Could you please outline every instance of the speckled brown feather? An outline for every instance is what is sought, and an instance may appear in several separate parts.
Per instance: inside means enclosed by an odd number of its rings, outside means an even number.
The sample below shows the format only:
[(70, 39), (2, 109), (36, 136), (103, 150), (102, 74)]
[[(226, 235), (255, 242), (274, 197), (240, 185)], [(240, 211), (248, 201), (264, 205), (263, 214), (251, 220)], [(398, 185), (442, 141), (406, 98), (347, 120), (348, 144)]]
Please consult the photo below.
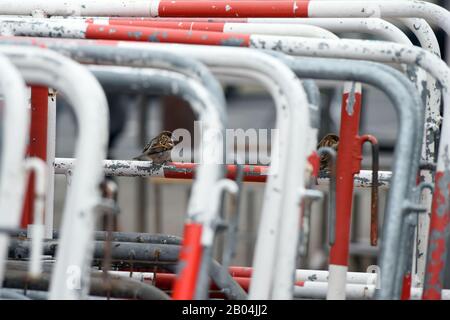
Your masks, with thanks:
[(156, 137), (151, 140), (144, 148), (142, 153), (145, 154), (149, 155), (166, 151), (170, 150), (174, 147), (174, 143), (171, 136), (171, 132), (167, 131), (163, 131)]
[(148, 143), (147, 143), (142, 152), (142, 154), (132, 159), (135, 160), (151, 160), (156, 163), (163, 163), (170, 160), (170, 152), (177, 143), (174, 142), (172, 138), (172, 133), (169, 131), (162, 131), (159, 135), (154, 138)]
[[(330, 133), (330, 134), (325, 135), (320, 141), (317, 146), (317, 150), (318, 149), (322, 147), (328, 147), (332, 148), (336, 151), (338, 150), (339, 140), (339, 136)], [(330, 155), (328, 154), (323, 154), (320, 158), (320, 170), (328, 170), (328, 163), (330, 160)]]

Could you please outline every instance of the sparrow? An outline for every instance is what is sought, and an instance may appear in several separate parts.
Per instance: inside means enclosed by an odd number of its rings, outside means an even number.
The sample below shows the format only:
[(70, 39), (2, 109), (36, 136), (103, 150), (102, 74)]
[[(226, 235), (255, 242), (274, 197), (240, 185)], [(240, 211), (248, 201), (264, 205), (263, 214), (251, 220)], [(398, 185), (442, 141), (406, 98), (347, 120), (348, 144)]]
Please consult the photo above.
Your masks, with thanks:
[(181, 142), (181, 139), (174, 141), (172, 137), (172, 132), (168, 131), (163, 131), (150, 141), (144, 148), (141, 155), (133, 158), (133, 160), (146, 161), (151, 160), (155, 164), (164, 164), (171, 160), (171, 151), (177, 144)]
[[(330, 134), (325, 135), (320, 141), (317, 146), (317, 150), (318, 149), (322, 147), (329, 147), (335, 150), (336, 152), (338, 149), (339, 141), (339, 137), (338, 135), (329, 133)], [(328, 154), (322, 154), (320, 158), (320, 171), (324, 171), (322, 170), (328, 171), (328, 167), (330, 159), (330, 155)]]

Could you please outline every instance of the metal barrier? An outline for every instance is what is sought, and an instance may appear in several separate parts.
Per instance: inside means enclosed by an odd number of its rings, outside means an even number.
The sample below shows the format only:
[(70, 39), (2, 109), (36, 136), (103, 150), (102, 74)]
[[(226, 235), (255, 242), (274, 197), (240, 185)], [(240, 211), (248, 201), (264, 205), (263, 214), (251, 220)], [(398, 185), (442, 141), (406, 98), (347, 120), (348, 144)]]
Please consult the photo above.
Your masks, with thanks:
[[(0, 52), (7, 56), (19, 69), (28, 83), (48, 85), (62, 91), (73, 106), (80, 123), (79, 138), (76, 151), (78, 162), (77, 169), (74, 173), (71, 189), (65, 207), (62, 228), (62, 238), (51, 289), (51, 297), (58, 298), (70, 298), (83, 297), (85, 290), (75, 290), (66, 286), (67, 272), (69, 266), (80, 268), (76, 271), (83, 274), (89, 271), (89, 256), (91, 245), (90, 239), (92, 232), (90, 226), (92, 226), (96, 207), (100, 200), (97, 187), (101, 179), (101, 169), (99, 165), (106, 154), (107, 126), (107, 118), (108, 114), (105, 97), (98, 83), (89, 72), (69, 59), (51, 51), (37, 48), (30, 48), (26, 50), (22, 47), (1, 46)], [(90, 139), (94, 135), (98, 139)]]
[[(135, 91), (163, 94), (176, 94), (187, 100), (199, 116), (200, 121), (211, 128), (210, 130), (215, 130), (216, 141), (211, 141), (206, 138), (202, 141), (202, 152), (204, 157), (207, 144), (216, 149), (221, 143), (219, 134), (225, 126), (218, 119), (218, 113), (214, 108), (214, 102), (209, 93), (193, 80), (169, 71), (155, 71), (144, 69), (139, 70), (130, 68), (108, 67), (106, 69), (98, 67), (91, 67), (90, 70), (94, 73), (101, 83), (109, 88), (137, 92)], [(213, 225), (215, 217), (211, 220), (205, 220), (205, 216), (210, 212), (216, 212), (218, 208), (217, 200), (210, 201), (206, 195), (208, 191), (215, 187), (221, 177), (219, 166), (223, 160), (222, 154), (215, 151), (214, 158), (202, 160), (212, 164), (206, 165), (201, 163), (197, 172), (197, 181), (194, 186), (191, 206), (188, 210), (188, 219), (185, 225), (185, 238), (190, 237), (189, 232), (194, 224), (200, 224), (202, 241), (208, 233), (212, 238), (215, 232)], [(180, 263), (179, 278), (175, 291), (174, 298), (186, 299), (192, 299), (194, 295), (186, 296), (189, 292), (193, 293), (200, 273), (200, 262), (207, 243), (201, 242), (190, 244), (184, 243), (184, 250), (190, 253), (187, 259)], [(190, 260), (196, 257), (195, 250), (198, 250), (199, 261)], [(209, 167), (216, 168), (215, 172), (204, 170)], [(204, 135), (207, 136), (209, 127), (205, 127)], [(208, 266), (210, 262), (207, 256)], [(208, 268), (204, 272), (208, 273)], [(203, 204), (199, 203), (200, 199)]]
[[(381, 243), (381, 270), (379, 298), (416, 298), (422, 293), (410, 284), (411, 267), (418, 268), (413, 286), (420, 286), (425, 268), (423, 255), (427, 233), (427, 214), (419, 216), (417, 251), (410, 246), (416, 224), (413, 213), (426, 212), (430, 205), (430, 193), (419, 199), (424, 188), (432, 189), (432, 174), (428, 168), (437, 155), (436, 175), (430, 226), (423, 299), (437, 299), (448, 295), (442, 288), (449, 215), (445, 205), (450, 197), (447, 186), (450, 173), (448, 148), (450, 127), (448, 116), (450, 73), (447, 65), (439, 59), (439, 48), (434, 34), (425, 19), (450, 32), (450, 13), (441, 7), (423, 2), (395, 1), (207, 1), (131, 1), (125, 4), (120, 1), (111, 1), (107, 7), (101, 1), (64, 3), (50, 2), (44, 5), (35, 0), (25, 0), (19, 4), (1, 3), (1, 14), (31, 14), (35, 17), (0, 17), (2, 34), (190, 43), (249, 47), (244, 49), (178, 45), (151, 45), (131, 42), (79, 41), (1, 37), (0, 43), (42, 44), (65, 53), (85, 63), (105, 64), (118, 63), (128, 66), (167, 68), (165, 54), (185, 55), (202, 61), (215, 73), (254, 79), (263, 84), (273, 96), (278, 111), (277, 126), (280, 130), (281, 143), (274, 148), (282, 157), (272, 159), (267, 185), (250, 289), (250, 298), (275, 299), (298, 297), (323, 297), (326, 290), (328, 298), (363, 297), (375, 297), (373, 289), (346, 284), (349, 228), (349, 217), (341, 220), (351, 208), (346, 207), (338, 216), (337, 242), (332, 246), (328, 286), (320, 285), (299, 289), (291, 283), (295, 273), (298, 227), (300, 222), (299, 201), (311, 195), (307, 187), (311, 178), (304, 162), (314, 149), (316, 140), (315, 115), (318, 106), (313, 106), (314, 84), (302, 86), (289, 68), (300, 77), (364, 81), (381, 88), (387, 93), (400, 115), (400, 127)], [(200, 164), (196, 170), (197, 180), (190, 203), (181, 260), (187, 264), (175, 281), (174, 298), (206, 298), (209, 287), (207, 277), (222, 188), (235, 192), (235, 185), (221, 179), (225, 166)], [(71, 193), (66, 205), (61, 243), (50, 298), (58, 292), (65, 298), (86, 297), (86, 287), (77, 293), (69, 289), (62, 289), (62, 265), (67, 266), (70, 234), (84, 234), (86, 239), (72, 261), (80, 262), (89, 252), (89, 238), (93, 231), (91, 214), (86, 218), (74, 218), (75, 213), (94, 209), (94, 183), (88, 184), (86, 156), (77, 160), (78, 183), (71, 186)], [(90, 67), (108, 88), (125, 85), (110, 75), (132, 75), (129, 81), (163, 74), (180, 85), (196, 83), (206, 101), (214, 107), (205, 112), (198, 102), (191, 105), (206, 114), (212, 130), (221, 130), (226, 119), (223, 95), (210, 93), (220, 91), (218, 83), (208, 72), (194, 75), (199, 81), (169, 71), (133, 70), (120, 68)], [(335, 36), (321, 28), (325, 24), (333, 26), (338, 20), (349, 29), (360, 23), (366, 31), (375, 26), (385, 26), (387, 31), (369, 32), (403, 44), (367, 41), (326, 39)], [(44, 73), (61, 57), (49, 55), (48, 61), (33, 51), (43, 66), (37, 71), (35, 61), (22, 68), (27, 81), (56, 87), (66, 93), (75, 82), (52, 70), (50, 74), (63, 77), (63, 84), (58, 87)], [(173, 177), (192, 178), (195, 164), (170, 164), (161, 168), (137, 168), (132, 161), (120, 170), (108, 166), (121, 163), (107, 162), (105, 169), (112, 174), (155, 175), (187, 168), (187, 173), (176, 173)], [(380, 19), (356, 19), (352, 21), (343, 17), (374, 17), (398, 19), (414, 32), (424, 49), (413, 47), (396, 27)], [(415, 82), (416, 90), (404, 76), (390, 68), (372, 63), (339, 60), (335, 58), (374, 60), (379, 62), (403, 64), (409, 78)], [(342, 128), (341, 157), (353, 152), (355, 146), (346, 144), (357, 132), (357, 113), (351, 112), (355, 129), (346, 136)], [(92, 158), (99, 165), (91, 171), (97, 183), (101, 176), (100, 157), (103, 150), (103, 136), (89, 147), (97, 146), (99, 150)], [(302, 60), (268, 52), (274, 57), (247, 48), (267, 49), (293, 55), (329, 57), (333, 60), (320, 59)], [(440, 122), (439, 109), (441, 87), (444, 98), (444, 114), (438, 155), (434, 153)], [(319, 17), (319, 20), (300, 19), (315, 26), (273, 24), (290, 22), (289, 17)], [(204, 145), (212, 159), (223, 160), (212, 144), (204, 140)], [(10, 53), (16, 50), (1, 46), (0, 53), (7, 51), (15, 64), (29, 61)], [(63, 58), (62, 62), (96, 85), (83, 70)], [(210, 204), (201, 200), (202, 191), (209, 190), (216, 194)], [(70, 172), (71, 160), (55, 163), (57, 170)], [(255, 178), (247, 167), (247, 180), (266, 180), (259, 167)], [(358, 106), (344, 96), (343, 112), (353, 105), (357, 111)], [(73, 19), (41, 19), (48, 16), (74, 16), (79, 16)], [(132, 16), (171, 17), (166, 19), (133, 19)], [(158, 60), (142, 62), (145, 54), (154, 57), (160, 54)], [(354, 173), (360, 172), (357, 156), (351, 168)], [(371, 70), (380, 77), (376, 80), (361, 71)], [(82, 102), (75, 95), (83, 93), (79, 90), (72, 94), (73, 104)], [(87, 276), (89, 265), (81, 265), (83, 277)], [(345, 174), (347, 166), (338, 165), (338, 174)], [(67, 221), (80, 223), (70, 232)], [(354, 176), (348, 177), (349, 190), (353, 189)], [(417, 185), (416, 175), (419, 171), (424, 183)], [(84, 119), (98, 119), (99, 114), (92, 113)], [(236, 167), (228, 166), (227, 171), (231, 178)], [(377, 175), (373, 170), (373, 185), (378, 186)], [(96, 98), (105, 106), (100, 89)], [(35, 272), (38, 268), (35, 256), (31, 267)], [(198, 17), (212, 17), (214, 22), (206, 22)], [(129, 54), (135, 55), (124, 63), (120, 60)], [(78, 189), (84, 183), (91, 194)], [(417, 90), (427, 107), (422, 109)], [(297, 35), (319, 37), (323, 39), (301, 38)], [(128, 18), (100, 18), (115, 15)], [(423, 70), (430, 73), (426, 82)], [(180, 73), (193, 73), (189, 68)], [(322, 20), (333, 16), (340, 19)], [(338, 200), (343, 197), (338, 188)], [(414, 263), (412, 267), (409, 260), (412, 255)], [(355, 91), (347, 86), (350, 95)], [(188, 93), (187, 100), (194, 99)], [(107, 127), (102, 123), (100, 131)]]

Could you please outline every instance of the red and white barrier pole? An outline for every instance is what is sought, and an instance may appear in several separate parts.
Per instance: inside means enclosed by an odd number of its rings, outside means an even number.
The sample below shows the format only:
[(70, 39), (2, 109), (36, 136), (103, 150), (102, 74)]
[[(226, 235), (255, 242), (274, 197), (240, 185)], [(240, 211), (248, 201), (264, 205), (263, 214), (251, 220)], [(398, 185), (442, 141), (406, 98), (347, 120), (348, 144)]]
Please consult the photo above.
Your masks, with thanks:
[(361, 84), (354, 84), (354, 87), (345, 86), (341, 112), (341, 118), (339, 146), (337, 157), (336, 198), (340, 200), (336, 202), (336, 224), (335, 228), (336, 240), (330, 251), (329, 269), (330, 275), (327, 299), (345, 299), (346, 277), (348, 266), (350, 231), (353, 191), (353, 185), (354, 175), (360, 172), (361, 148), (358, 136), (361, 106)]
[[(55, 157), (55, 140), (56, 134), (55, 130), (56, 112), (56, 96), (51, 88), (39, 86), (31, 86), (31, 122), (29, 144), (27, 153), (28, 157), (35, 157), (46, 161), (48, 168), (52, 168)], [(45, 238), (51, 238), (53, 230), (53, 206), (54, 170), (47, 170), (47, 180), (46, 201), (44, 213), (45, 229)], [(21, 222), (21, 227), (26, 229), (28, 225), (32, 223), (33, 219), (34, 185), (35, 174), (32, 172), (29, 177), (24, 203)]]
[[(28, 157), (36, 157), (46, 161), (47, 159), (47, 124), (48, 116), (47, 112), (48, 108), (48, 87), (34, 86), (31, 89), (31, 125), (30, 129), (28, 151), (27, 153)], [(34, 188), (35, 182), (34, 172), (32, 172), (29, 177), (25, 198), (21, 222), (21, 228), (26, 229), (28, 225), (33, 223)]]

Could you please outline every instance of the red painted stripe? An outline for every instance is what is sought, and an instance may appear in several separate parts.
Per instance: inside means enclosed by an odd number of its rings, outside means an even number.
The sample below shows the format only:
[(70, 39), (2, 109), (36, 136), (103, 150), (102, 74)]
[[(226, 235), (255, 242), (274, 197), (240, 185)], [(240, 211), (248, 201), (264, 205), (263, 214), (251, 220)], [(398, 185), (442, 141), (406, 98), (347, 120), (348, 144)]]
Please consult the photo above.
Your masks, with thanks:
[(450, 192), (450, 177), (442, 171), (436, 172), (435, 179), (435, 188), (433, 198), (431, 215), (426, 268), (423, 296), (423, 300), (437, 300), (441, 299), (441, 291), (443, 288), (445, 265), (447, 254), (447, 247), (446, 243), (450, 225), (450, 209), (444, 197)]
[[(47, 158), (47, 134), (48, 112), (48, 87), (34, 86), (31, 89), (31, 114), (30, 139), (27, 152), (29, 157), (37, 157), (45, 161)], [(33, 223), (34, 184), (35, 182), (35, 177), (33, 171), (29, 178), (22, 215), (21, 224), (21, 228), (27, 228), (27, 225)]]
[(336, 199), (339, 199), (336, 204), (336, 238), (335, 243), (330, 250), (330, 264), (344, 266), (348, 266), (349, 249), (350, 231), (353, 191), (354, 175), (360, 172), (360, 163), (362, 158), (361, 154), (360, 139), (358, 135), (361, 106), (361, 94), (356, 93), (352, 112), (347, 112), (347, 105), (349, 94), (347, 93), (343, 95), (343, 100), (341, 110), (341, 117), (339, 149), (337, 155)]
[[(249, 267), (244, 267), (232, 266), (228, 268), (230, 275), (235, 278), (252, 278), (253, 268)], [(304, 286), (304, 281), (296, 281), (294, 284), (297, 286)]]
[(223, 32), (223, 30), (225, 23), (194, 22), (186, 21), (145, 21), (141, 20), (119, 19), (109, 19), (109, 25), (121, 25), (145, 27), (158, 28), (178, 29), (187, 30), (207, 31), (218, 32)]
[[(244, 181), (255, 182), (265, 182), (267, 178), (268, 168), (267, 166), (249, 165), (245, 165), (244, 168)], [(233, 165), (227, 165), (227, 172), (226, 177), (229, 179), (236, 179), (237, 170), (237, 166)]]
[(190, 300), (194, 298), (196, 284), (200, 266), (200, 262), (202, 254), (201, 238), (202, 230), (202, 225), (197, 223), (186, 223), (184, 229), (184, 237), (179, 259), (179, 265), (181, 269), (178, 274), (174, 285), (174, 291), (172, 297), (175, 300)]
[(411, 290), (411, 286), (412, 280), (411, 273), (409, 273), (404, 276), (402, 288), (401, 300), (410, 300)]
[(179, 1), (163, 0), (159, 3), (158, 12), (159, 17), (308, 17), (308, 9), (309, 1), (220, 1)]
[[(193, 179), (195, 174), (195, 170), (198, 164), (194, 163), (184, 163), (175, 162), (168, 164), (168, 167), (164, 168), (164, 178), (185, 179)], [(266, 182), (269, 167), (265, 166), (253, 165), (244, 165), (244, 181), (249, 182)], [(227, 165), (227, 171), (226, 176), (230, 179), (236, 179), (236, 175), (237, 169), (236, 165)]]
[[(244, 23), (249, 22), (247, 18), (209, 18), (187, 17), (160, 17), (156, 18), (144, 17), (115, 17), (112, 19), (117, 20), (142, 21), (168, 21), (175, 22), (173, 21), (180, 22), (180, 21), (187, 22), (223, 22), (221, 23), (230, 22), (239, 22)], [(88, 22), (93, 22), (93, 19), (86, 19), (90, 21)]]
[(318, 177), (318, 175), (320, 168), (320, 158), (315, 150), (307, 159), (309, 163), (310, 163), (313, 169), (311, 174), (313, 178), (314, 177)]
[(248, 278), (252, 276), (253, 268), (249, 267), (244, 267), (233, 266), (229, 267), (229, 273), (234, 277), (246, 277)]
[[(153, 281), (155, 286), (162, 290), (172, 290), (175, 279), (175, 275), (174, 274), (164, 273), (157, 273), (154, 278)], [(241, 286), (244, 291), (248, 292), (249, 287), (250, 283), (250, 278), (246, 277), (233, 277), (234, 280)], [(211, 290), (219, 290), (219, 288), (216, 284), (212, 283), (211, 282), (210, 289)]]
[(249, 47), (249, 43), (250, 35), (215, 32), (181, 30), (152, 28), (125, 26), (117, 26), (103, 25), (87, 24), (85, 39), (106, 39), (132, 41), (158, 42), (171, 43), (195, 44), (208, 45), (233, 46)]

